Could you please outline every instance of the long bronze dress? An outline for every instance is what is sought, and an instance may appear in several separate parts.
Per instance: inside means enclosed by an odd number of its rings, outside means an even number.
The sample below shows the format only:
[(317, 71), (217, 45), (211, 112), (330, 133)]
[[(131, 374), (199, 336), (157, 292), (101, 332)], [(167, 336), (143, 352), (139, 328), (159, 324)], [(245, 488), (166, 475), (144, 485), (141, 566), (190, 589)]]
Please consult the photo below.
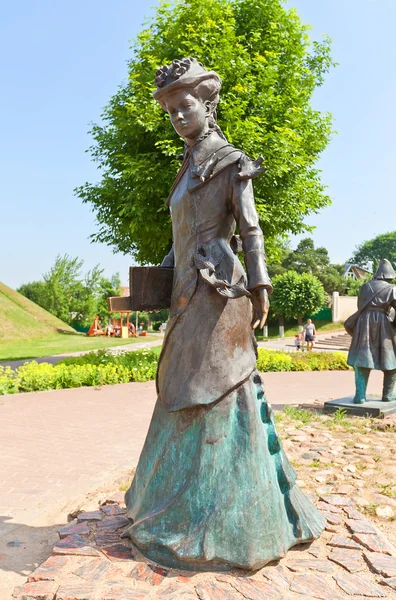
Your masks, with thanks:
[[(132, 484), (126, 495), (128, 516), (133, 523), (128, 532), (132, 541), (146, 556), (166, 566), (194, 570), (229, 569), (234, 567), (256, 569), (281, 556), (293, 545), (318, 538), (324, 526), (324, 519), (295, 484), (296, 476), (282, 449), (276, 432), (272, 413), (266, 401), (261, 379), (255, 368), (256, 346), (251, 327), (252, 309), (249, 293), (262, 285), (272, 290), (267, 273), (263, 240), (255, 208), (251, 178), (258, 172), (254, 164), (215, 132), (195, 146), (185, 159), (170, 196), (173, 227), (174, 248), (164, 263), (170, 266), (174, 262), (175, 271), (171, 310), (157, 375), (158, 398), (147, 437)], [(247, 281), (240, 261), (232, 249), (238, 246), (234, 236), (236, 224), (242, 241)]]

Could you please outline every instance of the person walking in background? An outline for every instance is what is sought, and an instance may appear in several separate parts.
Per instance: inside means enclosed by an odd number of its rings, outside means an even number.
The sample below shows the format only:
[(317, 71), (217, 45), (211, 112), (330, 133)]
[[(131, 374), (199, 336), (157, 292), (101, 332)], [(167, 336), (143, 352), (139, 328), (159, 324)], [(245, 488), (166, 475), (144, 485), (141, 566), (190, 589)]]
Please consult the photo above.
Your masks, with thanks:
[(308, 351), (312, 351), (314, 344), (315, 340), (316, 330), (315, 325), (313, 324), (311, 319), (307, 319), (307, 322), (304, 327), (304, 339), (307, 344), (307, 349)]
[(301, 346), (303, 341), (303, 337), (301, 333), (299, 333), (295, 335), (294, 345), (295, 344), (296, 351), (300, 351), (301, 350)]

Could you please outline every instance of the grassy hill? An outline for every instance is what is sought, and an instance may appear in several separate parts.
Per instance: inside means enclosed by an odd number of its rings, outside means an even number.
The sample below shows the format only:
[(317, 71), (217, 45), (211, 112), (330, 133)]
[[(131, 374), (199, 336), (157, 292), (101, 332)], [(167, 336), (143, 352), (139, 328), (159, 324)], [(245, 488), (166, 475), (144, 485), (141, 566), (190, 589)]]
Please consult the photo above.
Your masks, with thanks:
[(132, 338), (126, 339), (101, 337), (88, 337), (83, 334), (78, 333), (71, 327), (20, 294), (0, 282), (0, 361), (7, 361), (40, 357), (73, 352), (95, 350), (101, 348), (151, 341), (159, 337), (150, 336), (143, 338)]
[(0, 282), (0, 343), (7, 340), (19, 340), (47, 338), (57, 333), (63, 333), (76, 334), (75, 330), (45, 310), (22, 295)]

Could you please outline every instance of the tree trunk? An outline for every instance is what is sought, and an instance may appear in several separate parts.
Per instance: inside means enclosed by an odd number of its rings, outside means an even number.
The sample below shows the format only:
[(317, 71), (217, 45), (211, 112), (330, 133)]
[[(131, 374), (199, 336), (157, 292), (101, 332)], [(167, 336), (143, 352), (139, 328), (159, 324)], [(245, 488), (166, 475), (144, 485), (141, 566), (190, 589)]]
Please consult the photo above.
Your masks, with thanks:
[(279, 319), (279, 337), (283, 338), (284, 336), (284, 316), (281, 316)]
[(298, 329), (299, 333), (302, 333), (303, 331), (303, 323), (302, 325), (303, 318), (302, 320), (302, 315), (298, 315)]

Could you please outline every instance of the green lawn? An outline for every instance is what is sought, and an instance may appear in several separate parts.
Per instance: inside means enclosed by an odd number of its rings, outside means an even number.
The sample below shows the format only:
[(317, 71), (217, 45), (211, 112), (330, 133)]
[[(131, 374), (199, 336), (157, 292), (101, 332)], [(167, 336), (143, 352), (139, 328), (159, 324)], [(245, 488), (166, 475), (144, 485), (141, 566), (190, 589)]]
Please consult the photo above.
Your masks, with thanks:
[(117, 338), (109, 338), (104, 336), (96, 337), (88, 337), (83, 334), (70, 334), (54, 333), (53, 335), (44, 338), (20, 340), (0, 340), (0, 360), (14, 360), (40, 357), (66, 353), (107, 348), (127, 344), (131, 344), (159, 340), (158, 336), (149, 336), (125, 339)]

